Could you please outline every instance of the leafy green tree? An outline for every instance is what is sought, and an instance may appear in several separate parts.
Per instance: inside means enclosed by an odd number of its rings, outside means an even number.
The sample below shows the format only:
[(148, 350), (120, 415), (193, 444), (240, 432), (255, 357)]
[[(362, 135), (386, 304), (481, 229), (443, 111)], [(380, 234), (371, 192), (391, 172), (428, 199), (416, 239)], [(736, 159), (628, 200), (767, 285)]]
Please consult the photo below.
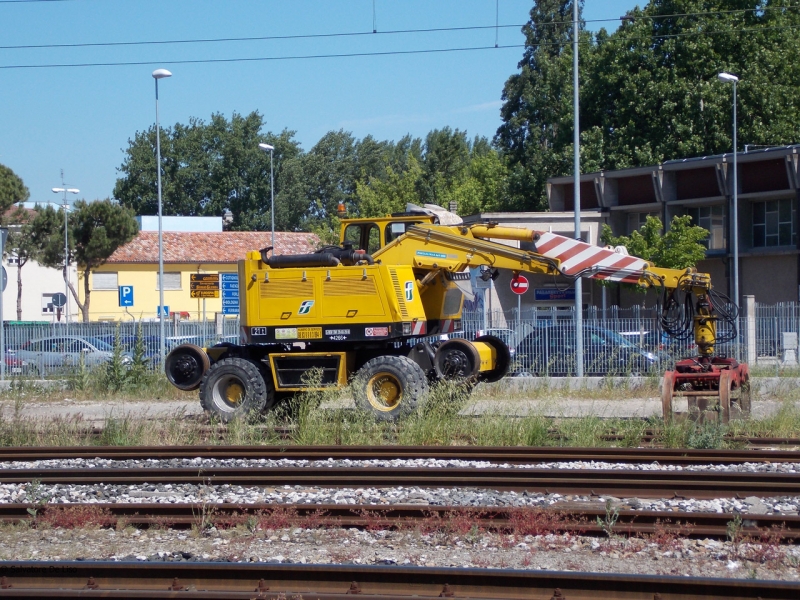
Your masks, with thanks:
[(70, 282), (70, 290), (77, 305), (82, 313), (84, 322), (88, 322), (91, 294), (89, 280), (91, 272), (105, 263), (117, 248), (129, 242), (136, 236), (138, 226), (132, 211), (107, 199), (103, 201), (87, 202), (82, 200), (75, 203), (73, 212), (69, 216), (69, 255), (65, 261), (63, 239), (63, 221), (51, 206), (41, 210), (32, 223), (32, 230), (40, 246), (39, 260), (44, 266), (63, 269), (65, 280), (67, 273), (67, 265), (74, 260), (83, 272), (84, 298), (82, 303), (74, 285)]
[(377, 177), (371, 178), (367, 181), (357, 181), (358, 210), (361, 217), (377, 217), (405, 210), (408, 203), (419, 204), (420, 200), (417, 190), (417, 185), (422, 175), (422, 168), (417, 160), (413, 156), (409, 156), (406, 170), (397, 172), (390, 166), (386, 166), (386, 173), (384, 178)]
[[(256, 111), (246, 116), (234, 113), (230, 120), (219, 114), (213, 114), (209, 123), (192, 117), (188, 125), (177, 124), (173, 127), (161, 129), (161, 146), (163, 170), (162, 183), (162, 210), (165, 215), (206, 216), (222, 216), (229, 210), (233, 216), (231, 230), (269, 230), (270, 223), (270, 154), (259, 149), (259, 142), (273, 145), (276, 199), (282, 192), (282, 164), (299, 156), (302, 152), (293, 131), (285, 130), (277, 135), (271, 133), (263, 134), (264, 118)], [(137, 214), (157, 214), (157, 185), (155, 151), (155, 127), (137, 133), (129, 143), (114, 191), (114, 198)]]
[[(800, 64), (785, 57), (796, 56), (800, 50), (800, 11), (781, 0), (652, 0), (643, 7), (632, 10), (616, 32), (580, 33), (581, 165), (582, 172), (649, 165), (669, 160), (731, 151), (732, 93), (730, 85), (719, 82), (716, 75), (724, 70), (738, 75), (739, 138), (749, 144), (774, 146), (797, 143), (800, 135)], [(503, 93), (502, 120), (494, 141), (509, 165), (508, 190), (503, 209), (546, 209), (545, 184), (548, 178), (572, 173), (572, 94), (571, 1), (562, 0), (536, 0), (529, 23), (525, 26), (526, 46), (518, 72), (507, 80)]]
[[(572, 68), (572, 0), (536, 0), (530, 14), (530, 21), (522, 28), (526, 38), (524, 55), (518, 66), (520, 70), (506, 81), (502, 94), (501, 125), (495, 137), (496, 144), (508, 161), (509, 175), (508, 179), (509, 195), (502, 208), (509, 210), (545, 210), (547, 206), (545, 187), (548, 177), (569, 174), (572, 170), (573, 101)], [(591, 34), (583, 33), (581, 37), (581, 81), (583, 81), (588, 62), (583, 49), (590, 46)]]
[(422, 203), (430, 203), (445, 206), (452, 194), (454, 188), (466, 178), (470, 160), (470, 145), (468, 141), (466, 132), (446, 127), (440, 130), (433, 130), (426, 137), (424, 145), (423, 168), (422, 176), (418, 184), (419, 195)]
[(32, 219), (31, 212), (21, 207), (20, 206), (5, 218), (8, 226), (8, 237), (6, 242), (5, 251), (6, 256), (12, 255), (16, 258), (17, 274), (17, 295), (16, 306), (17, 320), (22, 320), (22, 295), (23, 289), (22, 268), (31, 260), (36, 260), (39, 249), (32, 233)]
[(609, 226), (604, 224), (601, 229), (600, 239), (605, 244), (613, 246), (624, 246), (630, 255), (648, 260), (658, 267), (681, 269), (696, 266), (699, 261), (705, 259), (706, 247), (702, 242), (707, 239), (709, 232), (700, 226), (692, 225), (690, 215), (674, 216), (668, 231), (664, 234), (661, 220), (655, 217), (648, 216), (644, 225), (629, 236), (614, 236)]
[(30, 194), (22, 179), (18, 176), (9, 168), (4, 165), (0, 164), (0, 214), (4, 214), (14, 204), (28, 200)]

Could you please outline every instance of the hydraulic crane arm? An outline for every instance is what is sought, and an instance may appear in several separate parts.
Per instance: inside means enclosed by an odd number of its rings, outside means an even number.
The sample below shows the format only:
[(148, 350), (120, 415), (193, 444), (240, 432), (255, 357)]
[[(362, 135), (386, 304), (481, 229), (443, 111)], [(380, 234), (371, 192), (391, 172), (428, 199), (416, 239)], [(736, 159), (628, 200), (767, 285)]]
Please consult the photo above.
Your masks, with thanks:
[[(509, 269), (513, 271), (549, 274), (560, 274), (571, 278), (584, 277), (608, 281), (635, 284), (645, 287), (658, 287), (706, 292), (712, 287), (708, 274), (697, 273), (696, 269), (667, 269), (655, 267), (646, 260), (631, 256), (619, 249), (603, 248), (556, 234), (520, 228), (485, 225), (461, 226), (450, 227), (420, 224), (410, 227), (403, 236), (373, 254), (374, 259), (394, 264), (413, 264), (417, 269), (460, 272), (469, 267), (485, 266)], [(491, 239), (501, 239), (532, 243), (534, 249), (526, 250), (496, 242)]]
[[(374, 259), (391, 264), (411, 264), (416, 270), (429, 272), (419, 281), (423, 286), (432, 281), (434, 273), (443, 271), (458, 273), (469, 267), (485, 266), (508, 269), (516, 273), (525, 272), (590, 278), (604, 281), (633, 284), (645, 288), (656, 288), (670, 292), (663, 307), (662, 326), (668, 334), (679, 339), (686, 339), (693, 335), (701, 356), (712, 357), (717, 340), (716, 327), (717, 313), (713, 299), (710, 276), (693, 268), (681, 269), (660, 268), (641, 258), (629, 256), (624, 248), (603, 248), (553, 233), (491, 224), (444, 226), (432, 224), (417, 224), (407, 229), (405, 234), (373, 254)], [(493, 240), (510, 240), (532, 244), (530, 250), (510, 246)], [(681, 305), (676, 297), (675, 292), (682, 292), (688, 300)]]

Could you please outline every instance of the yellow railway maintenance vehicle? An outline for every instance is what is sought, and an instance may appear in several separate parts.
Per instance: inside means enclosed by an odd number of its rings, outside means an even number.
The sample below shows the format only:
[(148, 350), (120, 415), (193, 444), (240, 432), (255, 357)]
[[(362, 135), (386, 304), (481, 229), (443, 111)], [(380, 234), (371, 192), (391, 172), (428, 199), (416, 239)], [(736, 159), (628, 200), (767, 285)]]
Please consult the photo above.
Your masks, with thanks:
[[(164, 365), (169, 382), (183, 390), (199, 389), (202, 407), (224, 422), (249, 413), (270, 410), (281, 398), (298, 392), (352, 384), (356, 404), (381, 419), (392, 420), (411, 412), (437, 380), (498, 381), (508, 372), (511, 353), (503, 341), (493, 336), (439, 341), (441, 335), (460, 331), (464, 287), (469, 285), (468, 267), (487, 267), (489, 276), (498, 269), (600, 279), (663, 289), (666, 299), (662, 321), (666, 332), (679, 338), (694, 335), (700, 355), (677, 363), (676, 370), (666, 374), (663, 397), (665, 418), (671, 418), (673, 396), (687, 395), (691, 412), (712, 410), (727, 422), (732, 404), (749, 413), (749, 385), (746, 365), (714, 355), (718, 311), (725, 316), (719, 296), (713, 293), (709, 276), (692, 270), (661, 269), (620, 249), (601, 248), (554, 234), (487, 223), (466, 226), (455, 216), (440, 210), (417, 210), (374, 219), (342, 219), (341, 246), (327, 246), (310, 255), (271, 255), (271, 248), (250, 252), (239, 262), (241, 343), (202, 348), (187, 343), (172, 350)], [(532, 242), (534, 250), (522, 250), (491, 239)]]

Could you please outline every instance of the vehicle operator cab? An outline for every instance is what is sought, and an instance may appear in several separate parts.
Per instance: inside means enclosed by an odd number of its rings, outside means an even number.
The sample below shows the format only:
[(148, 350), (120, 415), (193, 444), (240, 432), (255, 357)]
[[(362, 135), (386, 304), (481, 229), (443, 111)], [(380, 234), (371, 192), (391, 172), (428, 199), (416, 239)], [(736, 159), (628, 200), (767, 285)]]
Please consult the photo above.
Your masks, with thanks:
[(340, 241), (341, 245), (351, 245), (355, 249), (360, 249), (371, 255), (403, 235), (410, 226), (417, 224), (461, 224), (461, 218), (437, 206), (428, 205), (424, 208), (410, 205), (407, 211), (377, 218), (342, 219)]

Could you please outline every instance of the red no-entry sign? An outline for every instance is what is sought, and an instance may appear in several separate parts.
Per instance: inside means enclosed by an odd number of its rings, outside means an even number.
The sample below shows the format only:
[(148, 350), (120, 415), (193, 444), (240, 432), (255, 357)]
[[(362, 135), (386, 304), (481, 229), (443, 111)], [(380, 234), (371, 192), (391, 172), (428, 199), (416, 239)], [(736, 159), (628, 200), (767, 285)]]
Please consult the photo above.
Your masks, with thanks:
[(526, 277), (522, 275), (515, 276), (517, 277), (512, 277), (510, 285), (511, 291), (516, 294), (521, 295), (525, 293), (529, 288), (529, 283)]

